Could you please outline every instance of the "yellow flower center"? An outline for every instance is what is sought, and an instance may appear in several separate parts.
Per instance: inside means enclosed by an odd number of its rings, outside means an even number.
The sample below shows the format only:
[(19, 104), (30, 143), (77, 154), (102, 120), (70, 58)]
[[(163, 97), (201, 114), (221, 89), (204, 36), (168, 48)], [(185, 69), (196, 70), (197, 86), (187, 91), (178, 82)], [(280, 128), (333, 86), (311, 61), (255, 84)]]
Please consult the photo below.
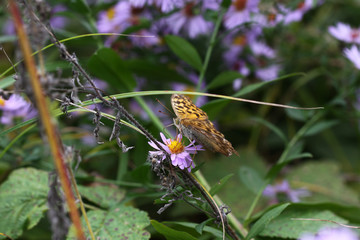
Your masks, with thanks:
[(174, 140), (170, 139), (170, 143), (166, 145), (168, 146), (171, 153), (174, 154), (178, 154), (184, 151), (184, 147), (182, 143), (177, 140), (178, 139)]
[(107, 12), (107, 16), (109, 20), (110, 18), (110, 20), (114, 18), (115, 14), (115, 9), (114, 8), (110, 8)]
[(5, 106), (5, 100), (0, 97), (0, 104), (1, 106)]
[(238, 35), (240, 36), (235, 37), (233, 41), (234, 46), (235, 45), (242, 46), (246, 45), (247, 41), (247, 40), (246, 36), (242, 35)]

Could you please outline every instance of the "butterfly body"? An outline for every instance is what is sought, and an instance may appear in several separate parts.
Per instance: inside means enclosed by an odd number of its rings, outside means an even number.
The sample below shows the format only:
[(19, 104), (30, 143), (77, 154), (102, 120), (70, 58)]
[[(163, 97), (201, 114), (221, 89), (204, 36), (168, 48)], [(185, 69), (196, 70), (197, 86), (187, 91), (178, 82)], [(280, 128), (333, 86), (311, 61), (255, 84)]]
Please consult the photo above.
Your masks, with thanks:
[(229, 141), (225, 139), (224, 135), (220, 131), (216, 130), (213, 124), (208, 118), (207, 114), (193, 103), (190, 98), (183, 95), (177, 94), (172, 94), (171, 101), (172, 107), (177, 117), (174, 121), (175, 126), (180, 130), (180, 132), (188, 138), (194, 140), (208, 149), (215, 152), (218, 152), (226, 156), (231, 156), (234, 152), (237, 156), (238, 154)]

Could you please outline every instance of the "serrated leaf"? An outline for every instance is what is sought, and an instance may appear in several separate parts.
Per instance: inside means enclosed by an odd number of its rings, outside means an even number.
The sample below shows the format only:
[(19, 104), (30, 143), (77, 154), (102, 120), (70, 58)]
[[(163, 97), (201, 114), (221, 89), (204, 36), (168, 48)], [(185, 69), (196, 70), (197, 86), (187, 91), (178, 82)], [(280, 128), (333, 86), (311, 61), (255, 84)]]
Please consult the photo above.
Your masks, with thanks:
[(195, 240), (197, 239), (190, 234), (186, 232), (182, 231), (175, 230), (155, 220), (151, 220), (151, 223), (155, 230), (161, 234), (168, 240)]
[(181, 59), (200, 72), (202, 68), (202, 62), (200, 57), (197, 51), (194, 46), (184, 39), (180, 37), (172, 35), (166, 35), (164, 39), (167, 44), (174, 53)]
[(265, 229), (260, 233), (261, 236), (283, 238), (288, 238), (297, 239), (303, 234), (307, 232), (310, 233), (314, 233), (318, 232), (321, 227), (329, 226), (338, 227), (338, 224), (322, 221), (296, 220), (293, 219), (300, 218), (329, 220), (345, 224), (347, 223), (347, 221), (337, 216), (330, 211), (326, 210), (306, 209), (302, 208), (298, 209), (293, 206), (285, 211), (278, 217), (269, 223)]
[(125, 196), (125, 191), (119, 189), (118, 187), (114, 186), (104, 186), (98, 185), (96, 186), (91, 186), (87, 187), (83, 186), (78, 186), (79, 191), (81, 195), (82, 196), (104, 208), (108, 208), (119, 203)]
[(314, 189), (311, 193), (311, 196), (307, 197), (305, 201), (312, 202), (323, 202), (327, 201), (345, 204), (359, 204), (359, 200), (357, 192), (356, 192), (346, 184), (343, 175), (340, 170), (340, 167), (336, 163), (331, 161), (313, 162), (307, 162), (307, 163), (292, 169), (287, 175), (287, 179), (291, 182), (300, 182), (306, 186), (311, 186), (313, 187), (309, 190)]
[(116, 52), (111, 49), (107, 48), (101, 48), (91, 57), (88, 63), (89, 68), (91, 73), (98, 77), (98, 78), (106, 80), (109, 84), (118, 89), (122, 88), (127, 91), (133, 90), (136, 86), (136, 82), (132, 74), (127, 67), (125, 63)]
[(283, 204), (273, 208), (270, 210), (264, 213), (255, 223), (251, 228), (248, 234), (245, 238), (245, 240), (248, 240), (256, 236), (264, 230), (271, 220), (272, 220), (280, 215), (290, 204), (291, 203), (287, 203)]
[[(90, 224), (96, 239), (117, 239), (140, 240), (146, 240), (150, 238), (150, 233), (143, 229), (149, 225), (149, 219), (146, 212), (144, 212), (132, 207), (123, 205), (119, 205), (112, 208), (107, 211), (101, 210), (92, 210), (87, 213)], [(71, 240), (76, 239), (76, 234), (73, 224), (70, 228), (67, 240)], [(84, 219), (82, 219), (83, 229), (87, 229), (85, 224)], [(89, 233), (86, 233), (86, 238), (90, 239)]]
[(230, 174), (229, 174), (224, 177), (215, 185), (211, 188), (209, 192), (211, 196), (217, 195), (216, 194), (224, 185), (234, 174), (232, 173)]
[(242, 166), (239, 171), (239, 176), (241, 180), (247, 188), (255, 194), (257, 194), (257, 193), (261, 187), (263, 185), (264, 181), (260, 176), (253, 168), (246, 166)]
[[(44, 211), (47, 209), (46, 201), (47, 203), (48, 185), (48, 173), (44, 171), (33, 169), (35, 168), (22, 168), (12, 172), (8, 179), (0, 187), (0, 231), (15, 239), (21, 235), (24, 229), (30, 229), (36, 225), (43, 216)], [(1, 236), (0, 239), (4, 239)]]
[(310, 127), (306, 133), (305, 132), (304, 136), (308, 136), (315, 135), (320, 132), (324, 130), (332, 127), (338, 124), (340, 122), (336, 120), (331, 120), (333, 121), (325, 121), (319, 122)]
[(207, 89), (208, 90), (226, 85), (233, 82), (234, 80), (239, 78), (243, 78), (243, 75), (238, 72), (232, 71), (227, 71), (223, 72), (218, 75), (208, 84)]

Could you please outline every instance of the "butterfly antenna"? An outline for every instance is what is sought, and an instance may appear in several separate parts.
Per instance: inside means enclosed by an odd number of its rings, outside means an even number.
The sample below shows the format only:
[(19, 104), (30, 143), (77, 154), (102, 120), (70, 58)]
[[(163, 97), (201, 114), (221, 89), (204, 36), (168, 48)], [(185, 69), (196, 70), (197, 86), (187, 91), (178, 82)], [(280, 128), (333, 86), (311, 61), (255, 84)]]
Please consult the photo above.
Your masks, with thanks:
[[(159, 99), (156, 98), (156, 101), (162, 106), (170, 113), (171, 113), (172, 116), (176, 116), (175, 115), (171, 110), (168, 109), (170, 108), (168, 108), (163, 104), (162, 103)], [(159, 110), (159, 112), (160, 112), (166, 115), (165, 113)]]

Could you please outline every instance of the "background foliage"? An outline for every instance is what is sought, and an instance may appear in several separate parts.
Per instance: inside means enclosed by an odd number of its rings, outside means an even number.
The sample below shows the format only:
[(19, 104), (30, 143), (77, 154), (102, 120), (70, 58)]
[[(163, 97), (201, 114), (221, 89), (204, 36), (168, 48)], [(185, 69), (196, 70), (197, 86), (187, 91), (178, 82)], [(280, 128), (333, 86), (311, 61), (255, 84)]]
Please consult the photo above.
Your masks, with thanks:
[[(307, 12), (300, 21), (263, 29), (262, 41), (276, 51), (276, 58), (263, 61), (279, 64), (281, 68), (273, 81), (262, 81), (255, 74), (259, 66), (248, 64), (251, 74), (246, 76), (226, 65), (222, 57), (228, 46), (223, 40), (229, 32), (222, 24), (214, 44), (203, 86), (197, 86), (208, 50), (211, 33), (192, 38), (184, 34), (163, 33), (160, 45), (136, 45), (129, 37), (121, 36), (106, 46), (109, 36), (93, 36), (81, 37), (64, 42), (69, 51), (74, 52), (89, 74), (106, 84), (102, 88), (107, 95), (129, 93), (127, 96), (119, 95), (120, 102), (158, 139), (163, 127), (172, 123), (173, 116), (163, 106), (170, 108), (170, 95), (156, 94), (146, 96), (138, 91), (183, 90), (198, 91), (303, 107), (324, 106), (323, 110), (293, 110), (200, 96), (202, 108), (241, 155), (228, 158), (208, 151), (196, 155), (194, 161), (211, 186), (219, 186), (212, 189), (232, 211), (234, 215), (249, 232), (248, 239), (253, 235), (260, 239), (297, 239), (306, 232), (315, 233), (325, 225), (339, 227), (332, 222), (291, 220), (295, 218), (324, 219), (351, 225), (360, 225), (359, 202), (360, 182), (359, 88), (360, 72), (343, 54), (343, 49), (349, 45), (336, 39), (328, 33), (328, 27), (342, 21), (358, 28), (360, 7), (357, 0), (323, 2)], [(113, 121), (103, 118), (98, 141), (93, 135), (93, 114), (79, 110), (61, 116), (58, 101), (51, 101), (64, 144), (77, 150), (82, 161), (71, 163), (95, 235), (110, 238), (151, 239), (207, 239), (222, 238), (221, 229), (208, 216), (180, 200), (160, 215), (156, 213), (165, 203), (159, 199), (163, 194), (158, 179), (147, 160), (150, 147), (146, 138), (129, 127), (121, 126), (121, 139), (126, 145), (136, 147), (124, 154), (114, 140), (109, 142)], [(49, 173), (54, 172), (55, 168), (39, 126), (21, 125), (24, 119), (17, 119), (10, 125), (0, 124), (0, 232), (17, 239), (49, 239), (52, 233), (48, 212)], [(88, 33), (96, 33), (96, 22), (101, 12), (110, 8), (116, 2), (106, 1), (92, 2), (63, 0), (62, 4), (66, 8), (57, 15), (66, 18), (66, 24), (55, 31), (59, 40)], [(61, 79), (71, 79), (72, 73), (71, 65), (61, 59), (55, 46), (42, 51), (46, 72)], [(16, 35), (5, 32), (10, 16), (4, 6), (0, 13), (0, 26), (3, 30), (0, 40), (2, 46), (14, 63), (18, 62)], [(140, 34), (139, 29), (149, 29), (156, 20), (170, 16), (171, 12), (152, 16), (149, 20), (142, 17), (139, 25), (128, 27), (123, 33)], [(268, 184), (276, 185), (285, 181), (291, 186), (285, 191), (278, 191), (273, 198), (263, 195), (256, 201), (256, 197)], [(11, 71), (3, 75), (0, 84), (1, 88), (7, 91), (16, 90)], [(298, 203), (291, 202), (289, 194), (298, 189), (307, 190), (307, 195), (301, 195)], [(4, 73), (11, 65), (5, 55), (0, 55), (0, 72)], [(259, 4), (262, 13), (279, 3), (262, 0)], [(215, 11), (206, 11), (203, 18), (215, 23), (219, 14)], [(240, 89), (233, 88), (233, 81), (242, 78), (242, 85)], [(114, 116), (112, 111), (99, 104), (100, 111)], [(280, 1), (293, 9), (296, 1)], [(85, 94), (79, 93), (84, 105), (88, 104)], [(253, 53), (247, 48), (243, 56), (249, 58)], [(177, 130), (172, 126), (166, 129), (174, 135)], [(68, 239), (72, 239), (74, 233), (71, 226)], [(40, 46), (50, 44), (49, 39)], [(58, 3), (50, 1), (50, 6)]]

